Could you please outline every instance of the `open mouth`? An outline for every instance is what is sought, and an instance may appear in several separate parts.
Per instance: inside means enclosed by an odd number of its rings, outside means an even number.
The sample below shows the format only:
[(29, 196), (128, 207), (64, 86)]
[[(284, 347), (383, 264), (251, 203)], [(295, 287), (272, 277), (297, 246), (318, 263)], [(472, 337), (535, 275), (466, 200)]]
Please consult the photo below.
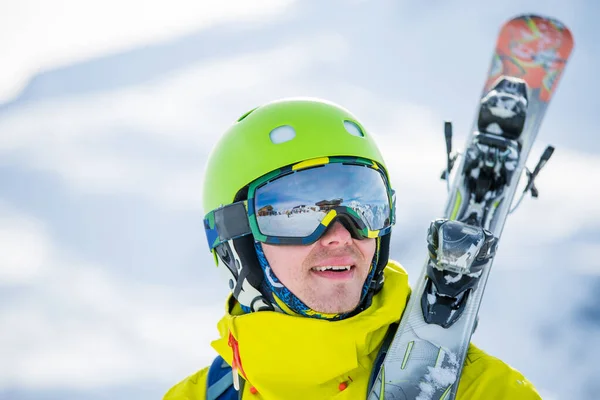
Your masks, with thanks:
[(351, 266), (327, 266), (313, 267), (312, 270), (318, 272), (330, 271), (339, 272), (349, 271), (353, 266), (349, 265)]
[(354, 274), (355, 265), (348, 265), (346, 266), (322, 266), (314, 267), (310, 270), (316, 275), (323, 278), (334, 279), (350, 279)]

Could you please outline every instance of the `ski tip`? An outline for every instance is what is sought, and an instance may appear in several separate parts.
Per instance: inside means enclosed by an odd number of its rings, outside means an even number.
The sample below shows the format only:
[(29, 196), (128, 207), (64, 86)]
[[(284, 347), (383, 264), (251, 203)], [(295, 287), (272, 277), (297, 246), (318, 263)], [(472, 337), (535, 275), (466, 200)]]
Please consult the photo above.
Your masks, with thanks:
[(571, 32), (567, 25), (560, 20), (556, 18), (544, 15), (532, 13), (524, 13), (516, 16), (507, 21), (504, 25), (505, 26), (516, 23), (519, 21), (525, 21), (528, 25), (532, 23), (539, 26), (539, 24), (547, 24), (553, 29), (561, 32), (564, 38), (569, 40), (573, 44), (573, 37)]
[(522, 78), (536, 95), (536, 99), (545, 103), (549, 102), (556, 88), (574, 45), (572, 34), (565, 24), (557, 19), (536, 14), (523, 14), (506, 21), (500, 30), (495, 49), (484, 92), (489, 91), (497, 78), (501, 75)]

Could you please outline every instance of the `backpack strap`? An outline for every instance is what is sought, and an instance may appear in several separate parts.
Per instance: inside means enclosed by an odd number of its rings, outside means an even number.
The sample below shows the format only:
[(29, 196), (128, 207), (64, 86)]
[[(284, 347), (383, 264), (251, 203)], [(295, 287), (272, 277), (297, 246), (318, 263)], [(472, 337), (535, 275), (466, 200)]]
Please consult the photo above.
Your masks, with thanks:
[[(233, 378), (231, 366), (227, 364), (221, 356), (217, 356), (213, 361), (209, 369), (207, 379), (207, 385), (206, 400), (238, 400), (238, 394), (233, 385)], [(239, 398), (241, 398), (241, 387), (240, 389)]]
[(371, 376), (369, 380), (368, 388), (367, 393), (367, 398), (370, 393), (374, 383), (379, 373), (385, 357), (390, 346), (392, 342), (396, 332), (399, 325), (398, 322), (390, 325), (387, 332), (381, 347), (376, 358), (371, 372)]

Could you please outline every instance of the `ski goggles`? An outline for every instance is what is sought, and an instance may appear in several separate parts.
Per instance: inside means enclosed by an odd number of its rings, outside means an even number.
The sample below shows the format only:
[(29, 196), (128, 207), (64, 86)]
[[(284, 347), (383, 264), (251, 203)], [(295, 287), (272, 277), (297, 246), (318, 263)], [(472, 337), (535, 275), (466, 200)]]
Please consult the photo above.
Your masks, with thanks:
[(306, 161), (279, 169), (256, 180), (249, 185), (247, 200), (236, 202), (211, 211), (205, 216), (204, 222), (208, 243), (211, 250), (228, 240), (252, 234), (257, 241), (272, 244), (287, 244), (304, 245), (313, 243), (320, 238), (333, 220), (340, 220), (356, 238), (376, 238), (389, 233), (395, 221), (395, 196), (382, 166), (370, 160), (353, 157), (324, 157)]

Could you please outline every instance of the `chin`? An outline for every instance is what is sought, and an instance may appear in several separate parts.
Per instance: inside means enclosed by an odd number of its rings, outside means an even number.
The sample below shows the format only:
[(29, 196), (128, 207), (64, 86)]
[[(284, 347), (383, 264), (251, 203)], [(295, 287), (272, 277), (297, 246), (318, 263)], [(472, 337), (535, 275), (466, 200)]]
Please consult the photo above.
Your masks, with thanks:
[(312, 308), (316, 311), (329, 314), (341, 314), (350, 312), (354, 310), (358, 306), (359, 300), (340, 303), (337, 298), (336, 304), (331, 304), (331, 302), (327, 303), (327, 306), (324, 306), (322, 302), (319, 306)]

